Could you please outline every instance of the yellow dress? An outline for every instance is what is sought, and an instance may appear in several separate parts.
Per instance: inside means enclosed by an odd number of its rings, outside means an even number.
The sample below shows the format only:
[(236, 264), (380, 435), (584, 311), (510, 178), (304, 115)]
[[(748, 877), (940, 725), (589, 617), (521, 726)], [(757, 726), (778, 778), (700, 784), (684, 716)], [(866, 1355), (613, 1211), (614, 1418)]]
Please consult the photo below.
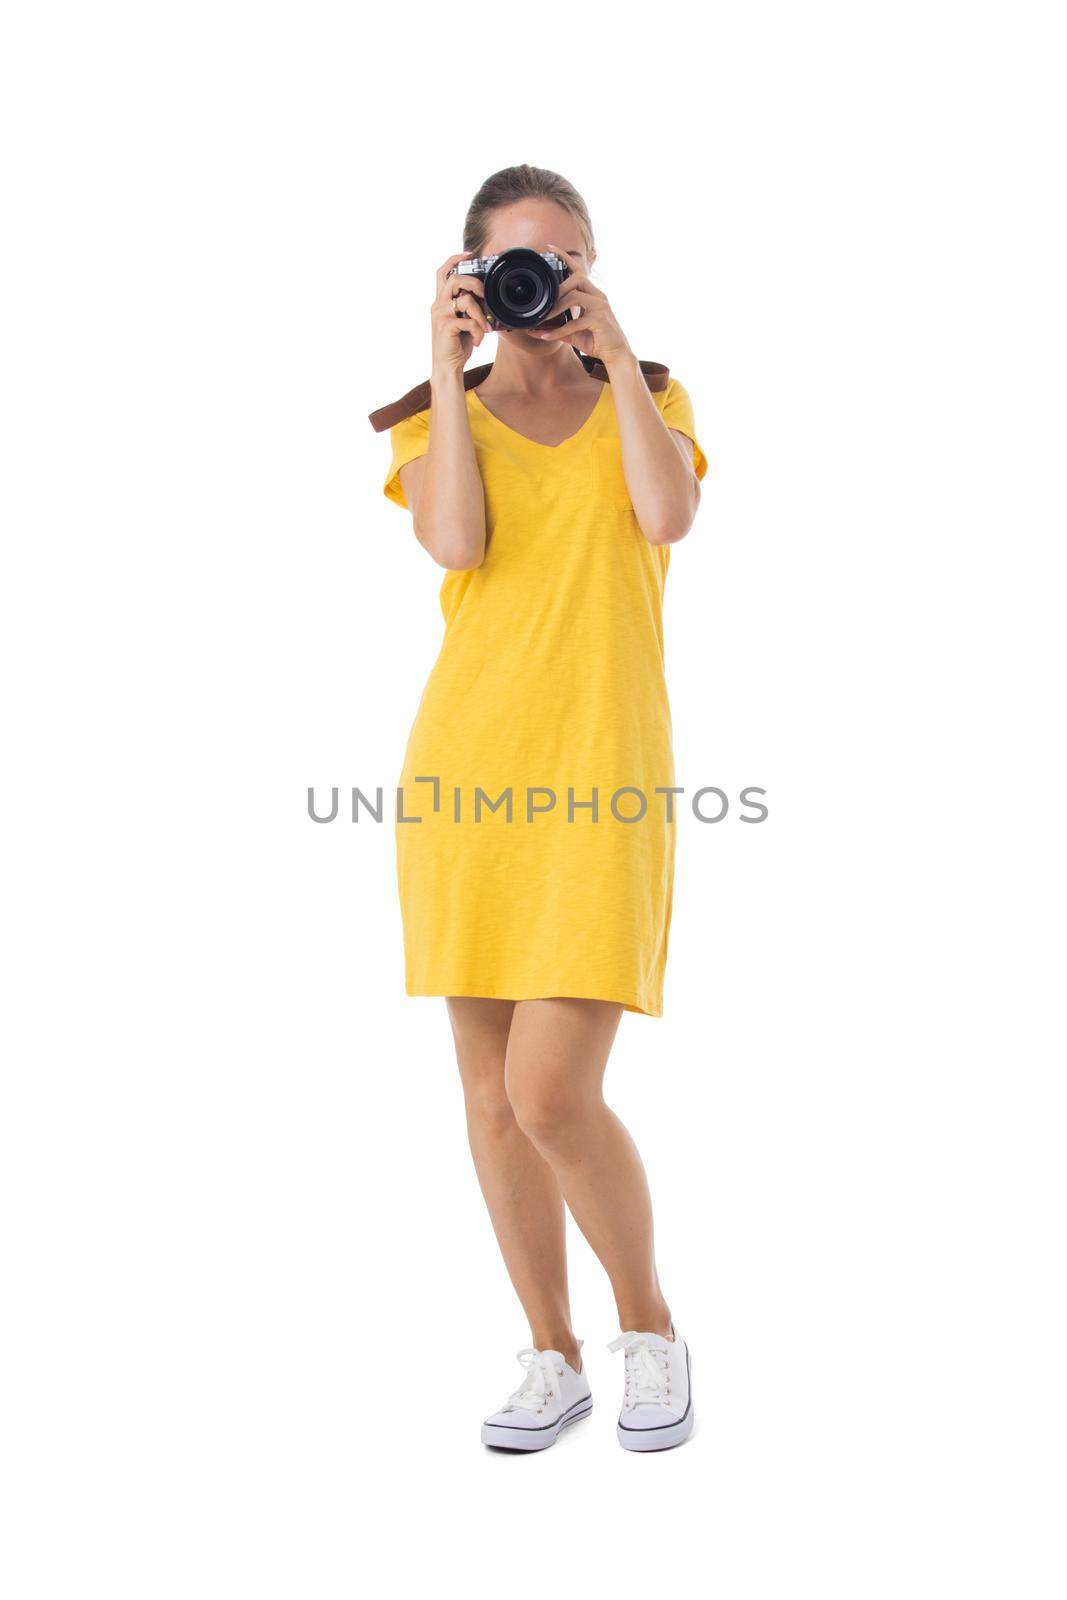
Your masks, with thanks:
[[(659, 1016), (671, 913), (675, 826), (665, 790), (674, 784), (670, 713), (664, 673), (662, 600), (671, 549), (649, 545), (638, 526), (627, 491), (612, 390), (606, 382), (587, 421), (557, 447), (533, 442), (496, 418), (471, 388), (465, 398), (486, 500), (487, 550), (478, 569), (446, 572), (440, 591), (445, 634), (410, 733), (398, 791), (396, 842), (408, 994), (522, 999), (573, 996), (620, 1002), (629, 1010)], [(399, 468), (428, 449), (430, 408), (393, 426), (386, 496), (405, 508)], [(697, 476), (707, 471), (686, 389), (674, 378), (654, 398), (667, 424), (693, 438)]]

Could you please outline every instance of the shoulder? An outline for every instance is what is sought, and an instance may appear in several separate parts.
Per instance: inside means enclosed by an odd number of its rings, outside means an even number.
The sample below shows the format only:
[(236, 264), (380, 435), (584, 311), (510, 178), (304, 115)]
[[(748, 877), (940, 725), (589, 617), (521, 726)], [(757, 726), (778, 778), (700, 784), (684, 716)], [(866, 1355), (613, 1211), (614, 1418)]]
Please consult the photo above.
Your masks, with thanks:
[(429, 425), (430, 413), (428, 408), (403, 418), (389, 429), (391, 458), (384, 486), (385, 495), (403, 508), (408, 504), (400, 474), (405, 467), (427, 453), (429, 446)]
[(390, 435), (394, 440), (409, 435), (415, 435), (428, 432), (430, 424), (431, 408), (427, 406), (425, 409), (415, 412), (394, 424), (390, 430)]
[(660, 411), (666, 415), (679, 410), (684, 410), (690, 403), (688, 392), (682, 382), (672, 374), (663, 387), (651, 390), (655, 402)]
[[(428, 435), (432, 419), (432, 406), (428, 406), (410, 414), (389, 428), (390, 436), (394, 441), (401, 439)], [(465, 391), (465, 398), (468, 412), (472, 413), (472, 403), (475, 397), (474, 386)], [(477, 415), (476, 409), (472, 414)]]
[(688, 390), (683, 382), (677, 377), (672, 375), (665, 388), (659, 391), (656, 395), (657, 401), (661, 408), (667, 411), (685, 411), (691, 407), (691, 398)]
[(692, 399), (684, 384), (677, 378), (671, 377), (666, 389), (657, 396), (662, 417), (672, 432), (692, 442), (692, 461), (697, 477), (702, 478), (707, 471), (708, 461), (699, 442)]

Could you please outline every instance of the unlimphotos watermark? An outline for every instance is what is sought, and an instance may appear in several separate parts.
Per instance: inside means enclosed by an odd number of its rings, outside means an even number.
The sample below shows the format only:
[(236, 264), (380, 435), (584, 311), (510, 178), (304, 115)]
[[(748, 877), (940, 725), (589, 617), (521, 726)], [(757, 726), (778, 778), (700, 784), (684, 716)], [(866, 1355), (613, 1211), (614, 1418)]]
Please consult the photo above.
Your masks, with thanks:
[[(406, 792), (404, 785), (397, 786), (393, 819), (397, 825), (417, 824), (434, 815), (454, 823), (482, 823), (487, 817), (530, 826), (549, 816), (569, 824), (606, 822), (631, 826), (655, 818), (672, 825), (688, 791), (684, 786), (655, 786), (649, 793), (636, 784), (602, 790), (595, 786), (579, 791), (571, 785), (560, 791), (548, 786), (506, 786), (494, 795), (480, 785), (448, 786), (437, 776), (414, 776), (413, 785), (423, 786)], [(754, 825), (766, 821), (769, 814), (764, 787), (749, 785), (739, 791), (735, 810), (725, 789), (707, 784), (689, 793), (688, 805), (697, 822), (716, 825), (732, 815), (741, 822)], [(381, 824), (385, 818), (384, 786), (375, 786), (369, 794), (357, 786), (351, 786), (347, 805), (352, 823), (365, 819)], [(341, 788), (331, 787), (329, 809), (324, 808), (313, 785), (307, 788), (307, 813), (315, 824), (334, 823), (340, 815)]]

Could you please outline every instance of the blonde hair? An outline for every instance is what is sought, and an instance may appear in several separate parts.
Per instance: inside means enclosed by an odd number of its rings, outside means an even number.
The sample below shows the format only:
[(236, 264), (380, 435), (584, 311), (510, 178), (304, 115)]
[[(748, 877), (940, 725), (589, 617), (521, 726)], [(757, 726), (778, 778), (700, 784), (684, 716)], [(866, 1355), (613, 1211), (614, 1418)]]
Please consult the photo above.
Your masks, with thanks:
[(575, 187), (561, 175), (547, 169), (522, 164), (499, 170), (484, 181), (471, 202), (464, 222), (463, 243), (466, 252), (474, 256), (482, 254), (493, 214), (499, 208), (527, 198), (547, 199), (558, 204), (570, 213), (583, 233), (588, 251), (592, 252), (594, 246), (592, 226), (586, 204)]

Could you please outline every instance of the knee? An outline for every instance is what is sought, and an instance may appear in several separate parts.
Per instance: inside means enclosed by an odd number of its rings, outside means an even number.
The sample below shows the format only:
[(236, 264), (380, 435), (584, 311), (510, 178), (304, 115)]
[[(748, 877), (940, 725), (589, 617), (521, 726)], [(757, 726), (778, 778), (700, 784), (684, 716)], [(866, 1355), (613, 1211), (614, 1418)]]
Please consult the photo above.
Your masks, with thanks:
[(515, 1128), (515, 1116), (504, 1086), (502, 1070), (494, 1074), (476, 1075), (471, 1078), (464, 1077), (464, 1100), (468, 1126), (471, 1131), (490, 1136), (499, 1136)]
[(563, 1149), (578, 1136), (588, 1109), (565, 1074), (533, 1067), (509, 1064), (506, 1087), (511, 1109), (519, 1126), (532, 1142), (545, 1149)]

